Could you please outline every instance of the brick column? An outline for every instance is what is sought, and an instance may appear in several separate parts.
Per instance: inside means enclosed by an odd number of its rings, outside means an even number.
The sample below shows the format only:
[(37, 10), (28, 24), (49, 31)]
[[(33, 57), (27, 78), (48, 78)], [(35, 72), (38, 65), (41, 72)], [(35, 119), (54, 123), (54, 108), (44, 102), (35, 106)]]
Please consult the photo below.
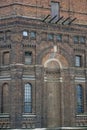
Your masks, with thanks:
[(60, 76), (60, 70), (55, 69), (51, 70), (53, 69), (48, 69), (46, 70), (47, 78), (47, 87), (46, 85), (47, 89), (47, 96), (46, 94), (47, 98), (47, 101), (44, 101), (48, 104), (46, 104), (47, 114), (47, 127), (50, 128), (55, 128), (60, 127), (61, 123), (60, 125), (61, 121), (61, 115), (60, 117), (61, 113), (60, 109), (61, 107), (61, 101), (60, 103), (61, 99), (61, 95), (60, 90), (61, 92)]
[(12, 46), (11, 57), (11, 67), (10, 65), (11, 69), (10, 67), (11, 73), (11, 79), (10, 94), (10, 101), (11, 99), (10, 105), (11, 103), (10, 108), (10, 114), (11, 124), (11, 128), (21, 128), (22, 112), (22, 85), (23, 87), (22, 81), (22, 77), (23, 67), (22, 60), (21, 56), (22, 58), (22, 54), (23, 50), (22, 52), (21, 42), (22, 38), (21, 35), (17, 34), (13, 34), (11, 38), (12, 42)]
[(75, 83), (75, 70), (72, 68), (70, 68), (70, 73), (69, 71), (70, 75), (70, 101), (71, 115), (71, 126), (74, 127), (75, 126), (75, 122), (76, 118), (75, 120), (76, 108), (76, 97), (75, 93), (76, 89), (75, 86), (76, 88)]
[(74, 92), (74, 84), (73, 73), (73, 69), (72, 71), (72, 75), (69, 69), (68, 67), (67, 69), (65, 69), (61, 70), (61, 75), (62, 79), (61, 86), (61, 120), (62, 118), (61, 122), (61, 126), (69, 127), (74, 125), (75, 120), (74, 116), (75, 118), (75, 110), (74, 112), (75, 108), (74, 100), (75, 102), (74, 97), (75, 99)]
[(11, 118), (11, 128), (21, 128), (21, 121), (22, 107), (22, 69), (20, 65), (19, 66), (15, 65), (16, 66), (12, 66), (11, 69), (11, 80), (10, 93), (11, 103), (10, 110), (11, 116), (10, 114)]
[(41, 128), (42, 114), (42, 97), (43, 99), (42, 95), (43, 81), (43, 73), (42, 66), (40, 66), (36, 65), (36, 126), (37, 128)]

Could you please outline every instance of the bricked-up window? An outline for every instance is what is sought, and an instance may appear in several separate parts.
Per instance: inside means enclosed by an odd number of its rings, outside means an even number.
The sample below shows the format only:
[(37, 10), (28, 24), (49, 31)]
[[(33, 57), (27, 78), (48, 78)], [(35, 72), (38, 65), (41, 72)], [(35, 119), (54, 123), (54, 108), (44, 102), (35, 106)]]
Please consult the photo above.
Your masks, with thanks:
[(57, 21), (59, 17), (59, 3), (57, 2), (52, 1), (51, 4), (51, 16), (52, 18), (56, 16), (57, 17), (53, 20), (56, 21)]
[(1, 113), (9, 113), (9, 86), (6, 82), (2, 87), (1, 100)]
[(81, 85), (77, 85), (76, 88), (76, 92), (77, 104), (77, 111), (78, 115), (79, 113), (83, 113), (84, 112), (83, 101), (83, 87)]
[(24, 112), (27, 113), (31, 113), (32, 111), (32, 88), (31, 84), (27, 83), (26, 85), (25, 83), (24, 92)]
[(81, 67), (81, 63), (82, 57), (80, 55), (76, 55), (75, 58), (75, 66), (77, 67)]
[(9, 52), (4, 52), (3, 55), (3, 65), (8, 65), (10, 62), (10, 56)]
[(25, 64), (27, 64), (28, 65), (32, 63), (32, 52), (27, 51), (26, 53), (25, 51)]

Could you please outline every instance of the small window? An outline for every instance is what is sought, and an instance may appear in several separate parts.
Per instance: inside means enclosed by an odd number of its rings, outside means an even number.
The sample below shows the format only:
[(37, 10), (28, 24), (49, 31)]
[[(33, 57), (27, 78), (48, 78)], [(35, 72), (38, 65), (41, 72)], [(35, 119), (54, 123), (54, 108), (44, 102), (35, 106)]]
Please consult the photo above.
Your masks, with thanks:
[(32, 39), (36, 39), (36, 32), (32, 32), (34, 31), (30, 32), (30, 38)]
[(81, 67), (81, 56), (77, 55), (75, 57), (75, 66), (80, 67)]
[(23, 31), (23, 36), (26, 37), (28, 36), (28, 32), (27, 31)]
[(32, 62), (32, 52), (25, 52), (25, 64), (31, 64)]
[(10, 57), (9, 52), (4, 52), (3, 55), (3, 65), (8, 65), (10, 61)]
[(60, 34), (59, 33), (56, 37), (57, 41), (62, 42), (62, 35)]
[(56, 21), (57, 21), (59, 17), (59, 3), (57, 2), (51, 2), (51, 16), (52, 18), (56, 16), (57, 17), (53, 20)]
[(74, 43), (79, 43), (79, 37), (78, 36), (74, 36)]
[(85, 38), (86, 37), (83, 36), (79, 37), (80, 44), (81, 43), (85, 43)]
[(54, 39), (54, 35), (52, 34), (48, 34), (48, 40), (53, 40)]

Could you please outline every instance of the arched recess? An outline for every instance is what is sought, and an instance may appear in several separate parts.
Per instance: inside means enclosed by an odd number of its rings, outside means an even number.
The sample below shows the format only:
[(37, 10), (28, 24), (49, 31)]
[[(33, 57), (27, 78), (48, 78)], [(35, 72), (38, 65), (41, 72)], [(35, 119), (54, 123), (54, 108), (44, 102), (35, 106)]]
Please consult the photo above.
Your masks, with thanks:
[(9, 97), (9, 87), (8, 83), (4, 83), (2, 86), (2, 90), (1, 97), (2, 101), (1, 99), (1, 113), (9, 113), (10, 111)]
[[(48, 56), (48, 59), (51, 58), (51, 55), (54, 55), (54, 57), (53, 58), (59, 59), (59, 60), (61, 59), (64, 60), (65, 59), (67, 61), (68, 64), (68, 66), (73, 66), (74, 65), (74, 62), (73, 62), (74, 61), (74, 58), (73, 58), (73, 52), (72, 52), (72, 55), (66, 50), (65, 49), (60, 47), (60, 49), (57, 49), (57, 52), (54, 52), (54, 49), (53, 46), (50, 46), (51, 47), (45, 48), (43, 50), (41, 50), (41, 52), (37, 55), (37, 64), (43, 64), (43, 57), (47, 57)], [(49, 55), (49, 56), (48, 55)], [(63, 59), (62, 59), (63, 58)], [(64, 64), (65, 64), (65, 63)]]
[(43, 95), (44, 100), (44, 104), (43, 111), (45, 112), (42, 112), (47, 114), (45, 115), (44, 116), (44, 120), (46, 119), (48, 120), (44, 121), (46, 126), (47, 127), (52, 128), (56, 127), (60, 127), (61, 125), (61, 115), (62, 117), (61, 112), (62, 110), (61, 109), (62, 105), (61, 107), (61, 100), (65, 97), (61, 97), (63, 96), (61, 92), (62, 90), (64, 74), (63, 70), (69, 67), (69, 63), (67, 59), (62, 55), (58, 53), (56, 53), (52, 51), (52, 52), (47, 53), (42, 59), (42, 64), (44, 67), (44, 97)]
[(43, 101), (46, 102), (44, 108), (47, 114), (46, 117), (47, 121), (46, 122), (46, 126), (50, 128), (52, 128), (60, 126), (61, 112), (60, 113), (61, 101), (60, 103), (61, 99), (61, 86), (60, 79), (61, 75), (60, 70), (62, 68), (61, 64), (58, 60), (54, 59), (49, 59), (51, 60), (47, 60), (44, 65), (45, 70), (44, 75), (45, 73), (44, 82), (44, 90), (45, 88), (44, 92), (45, 98), (47, 100)]

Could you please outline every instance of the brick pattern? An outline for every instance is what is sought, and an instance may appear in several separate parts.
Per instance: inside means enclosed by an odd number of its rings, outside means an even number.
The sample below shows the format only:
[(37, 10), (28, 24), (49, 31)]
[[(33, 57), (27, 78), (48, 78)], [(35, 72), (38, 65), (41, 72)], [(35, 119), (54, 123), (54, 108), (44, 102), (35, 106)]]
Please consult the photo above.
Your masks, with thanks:
[[(11, 128), (15, 129), (19, 128), (54, 127), (59, 127), (64, 126), (62, 127), (86, 126), (87, 122), (86, 116), (78, 116), (76, 113), (76, 101), (75, 86), (79, 84), (83, 85), (84, 91), (84, 114), (87, 114), (86, 93), (86, 86), (87, 78), (86, 74), (87, 68), (87, 57), (86, 59), (87, 51), (86, 49), (87, 45), (87, 29), (83, 26), (76, 25), (72, 24), (70, 25), (61, 24), (49, 23), (50, 17), (47, 22), (42, 21), (44, 17), (50, 14), (50, 0), (45, 0), (43, 1), (39, 0), (35, 1), (23, 0), (8, 0), (7, 2), (3, 0), (0, 4), (0, 19), (1, 17), (0, 23), (0, 97), (2, 92), (2, 87), (5, 82), (9, 85), (9, 95), (10, 113), (4, 119), (5, 114), (1, 112), (2, 99), (0, 98), (0, 128)], [(63, 20), (69, 16), (75, 18), (77, 18), (75, 22), (79, 24), (86, 24), (86, 0), (80, 1), (75, 1), (77, 0), (71, 1), (68, 0), (64, 1), (58, 0), (55, 2), (60, 2), (60, 15), (65, 17)], [(24, 104), (23, 100), (24, 94), (24, 85), (28, 83), (32, 84), (32, 113), (25, 114), (23, 110)], [(25, 65), (25, 57), (24, 55), (26, 51), (32, 52), (32, 65)], [(82, 55), (82, 67), (75, 67), (75, 55)], [(83, 44), (79, 42), (75, 44), (74, 41), (74, 36), (78, 35), (79, 37), (84, 36), (85, 38), (85, 43)], [(3, 52), (9, 52), (9, 64), (7, 65), (3, 64)], [(31, 38), (30, 34), (33, 30), (36, 34), (36, 38)], [(28, 35), (23, 37), (23, 31), (27, 31)], [(59, 42), (57, 37), (60, 33), (62, 38)], [(48, 38), (49, 34), (52, 34), (52, 39)], [(26, 17), (20, 17), (24, 15)], [(40, 17), (42, 19), (36, 19)], [(56, 51), (54, 49), (56, 46)]]
[[(17, 1), (7, 0), (7, 2), (1, 1), (1, 2), (0, 6), (3, 8), (0, 8), (0, 15), (2, 18), (8, 16), (6, 17), (16, 15), (21, 16), (34, 17), (39, 18), (43, 18), (47, 16), (49, 14), (51, 14), (50, 4), (51, 5), (49, 0), (44, 0), (44, 2), (41, 0), (31, 0), (33, 1), (28, 0), (24, 1), (18, 0)], [(63, 16), (64, 18), (65, 19), (70, 16), (70, 17), (75, 18), (77, 18), (75, 22), (76, 23), (82, 24), (86, 24), (87, 25), (86, 21), (87, 19), (86, 14), (87, 10), (86, 8), (87, 2), (86, 0), (78, 1), (75, 0), (73, 1), (68, 0), (64, 1), (56, 0), (58, 1), (55, 1), (60, 3), (60, 16)]]

